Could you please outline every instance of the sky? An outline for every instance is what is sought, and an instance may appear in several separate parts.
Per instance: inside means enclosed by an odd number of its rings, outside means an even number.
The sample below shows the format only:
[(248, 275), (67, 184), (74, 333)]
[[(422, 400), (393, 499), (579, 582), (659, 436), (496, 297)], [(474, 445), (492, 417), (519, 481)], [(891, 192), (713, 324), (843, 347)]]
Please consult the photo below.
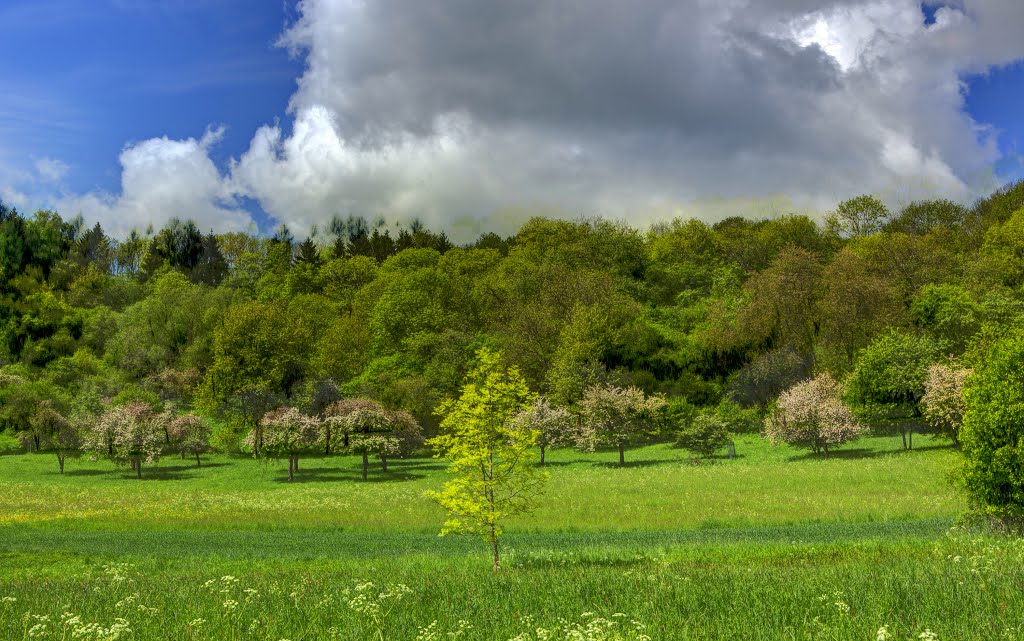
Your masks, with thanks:
[(202, 229), (263, 231), (286, 223), (299, 238), (349, 213), (398, 224), (417, 218), (464, 241), (484, 231), (511, 233), (530, 215), (599, 215), (640, 225), (681, 215), (713, 221), (733, 214), (760, 217), (796, 212), (818, 215), (848, 197), (873, 192), (895, 208), (916, 198), (946, 197), (968, 203), (1008, 181), (1024, 178), (1024, 38), (1024, 1), (968, 0), (923, 3), (907, 0), (305, 0), (0, 0), (0, 87), (0, 199), (27, 212), (48, 208), (98, 222), (115, 235), (162, 225), (172, 217), (195, 219)]

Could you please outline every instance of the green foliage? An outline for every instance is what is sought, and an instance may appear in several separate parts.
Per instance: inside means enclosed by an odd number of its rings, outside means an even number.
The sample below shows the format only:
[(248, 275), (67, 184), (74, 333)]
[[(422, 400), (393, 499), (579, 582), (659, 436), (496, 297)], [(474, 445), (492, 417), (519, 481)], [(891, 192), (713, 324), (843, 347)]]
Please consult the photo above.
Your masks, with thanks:
[(709, 458), (726, 446), (730, 441), (731, 432), (730, 427), (720, 416), (712, 412), (703, 412), (698, 414), (691, 420), (680, 425), (676, 432), (676, 444), (681, 447), (705, 458)]
[(441, 534), (452, 533), (478, 535), (488, 540), (492, 549), (494, 572), (500, 568), (498, 542), (504, 522), (511, 517), (533, 509), (546, 477), (534, 468), (533, 450), (538, 440), (538, 431), (531, 424), (512, 420), (518, 413), (529, 408), (534, 397), (516, 368), (505, 368), (501, 361), (501, 354), (484, 348), (477, 352), (475, 366), (468, 376), (460, 397), (443, 402), (436, 410), (443, 418), (438, 435), (428, 441), (449, 464), (450, 478), (441, 491), (432, 491), (427, 494), (449, 513)]
[(996, 342), (989, 351), (985, 360), (968, 380), (964, 391), (965, 411), (960, 436), (965, 458), (961, 481), (975, 505), (996, 517), (1006, 519), (1011, 525), (1019, 526), (1024, 516), (1024, 370), (1020, 367), (1024, 359), (1024, 333), (1018, 329)]
[[(902, 431), (906, 421), (920, 419), (920, 402), (925, 393), (929, 367), (939, 359), (941, 352), (940, 346), (934, 339), (896, 331), (892, 331), (874, 341), (860, 353), (856, 366), (846, 384), (846, 394), (862, 411), (875, 420), (892, 420), (898, 423)], [(912, 431), (911, 436), (908, 448), (912, 448)]]
[(863, 195), (840, 202), (835, 211), (830, 213), (826, 217), (827, 226), (831, 232), (843, 237), (853, 237), (869, 235), (881, 230), (890, 217), (890, 213), (887, 207), (876, 197), (869, 195)]

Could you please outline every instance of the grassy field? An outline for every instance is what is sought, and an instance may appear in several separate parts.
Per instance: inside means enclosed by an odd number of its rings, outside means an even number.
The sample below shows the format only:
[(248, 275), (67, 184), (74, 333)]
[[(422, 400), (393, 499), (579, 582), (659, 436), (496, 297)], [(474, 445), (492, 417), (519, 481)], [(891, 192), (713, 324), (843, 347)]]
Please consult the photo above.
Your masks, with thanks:
[[(890, 639), (916, 639), (928, 629), (943, 640), (1024, 639), (1024, 548), (1017, 541), (950, 529), (965, 505), (946, 479), (957, 460), (956, 451), (925, 440), (920, 451), (899, 452), (899, 438), (869, 438), (826, 461), (749, 437), (737, 442), (740, 458), (694, 465), (686, 453), (661, 445), (627, 452), (628, 467), (615, 466), (616, 453), (551, 452), (549, 488), (537, 513), (510, 523), (504, 542), (505, 571), (493, 577), (485, 547), (477, 540), (436, 537), (443, 514), (421, 495), (444, 481), (444, 466), (432, 459), (399, 460), (362, 483), (356, 458), (304, 459), (295, 482), (287, 483), (285, 465), (224, 456), (205, 457), (202, 468), (170, 458), (145, 471), (142, 481), (106, 462), (71, 461), (62, 477), (52, 455), (0, 456), (0, 638), (87, 639), (284, 639), (492, 640), (549, 638), (535, 628), (589, 627), (590, 631), (569, 639), (613, 639), (611, 625), (627, 639), (642, 638), (631, 621), (641, 622), (650, 639), (879, 639), (879, 627), (887, 626)], [(372, 601), (383, 592), (382, 619), (374, 624)], [(404, 584), (410, 591), (387, 591), (387, 584)], [(459, 620), (473, 626), (458, 636)], [(118, 618), (133, 632), (119, 633)]]

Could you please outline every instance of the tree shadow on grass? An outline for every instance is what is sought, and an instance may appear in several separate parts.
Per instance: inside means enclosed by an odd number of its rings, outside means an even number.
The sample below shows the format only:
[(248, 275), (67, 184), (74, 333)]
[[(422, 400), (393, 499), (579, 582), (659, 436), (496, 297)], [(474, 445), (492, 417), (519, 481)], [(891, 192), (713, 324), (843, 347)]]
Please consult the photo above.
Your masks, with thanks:
[[(64, 476), (81, 476), (85, 477), (92, 476), (99, 476), (113, 474), (119, 471), (115, 469), (106, 470), (86, 469), (65, 469)], [(59, 470), (54, 470), (49, 474), (60, 476)]]
[(665, 459), (643, 460), (631, 461), (627, 459), (623, 465), (618, 462), (602, 461), (593, 462), (591, 466), (611, 469), (640, 468), (653, 467), (664, 465), (678, 464), (685, 461), (678, 459)]
[(313, 483), (338, 482), (381, 483), (405, 482), (425, 478), (427, 474), (419, 474), (389, 465), (389, 472), (382, 472), (378, 464), (375, 470), (372, 466), (365, 482), (362, 476), (361, 469), (354, 469), (350, 467), (330, 467), (302, 468), (300, 463), (300, 469), (295, 472), (294, 481), (289, 481), (286, 471), (274, 477), (275, 481), (285, 483)]
[(921, 446), (914, 445), (913, 450), (896, 450), (895, 453), (906, 452), (911, 453), (921, 451), (946, 450), (956, 450), (956, 446), (949, 442), (939, 442)]
[(196, 466), (193, 461), (191, 464), (187, 463), (176, 465), (162, 465), (142, 466), (141, 480), (134, 471), (129, 468), (121, 468), (117, 470), (123, 478), (139, 480), (167, 481), (191, 479), (201, 475), (204, 469), (228, 466), (228, 463), (212, 463)]
[(899, 451), (878, 451), (865, 448), (850, 448), (842, 449), (830, 450), (828, 458), (826, 459), (823, 453), (806, 452), (802, 454), (790, 456), (785, 460), (793, 462), (812, 460), (857, 460), (874, 458), (888, 455)]
[(542, 464), (537, 461), (536, 466), (540, 468), (555, 468), (566, 467), (583, 461), (551, 461), (549, 460)]

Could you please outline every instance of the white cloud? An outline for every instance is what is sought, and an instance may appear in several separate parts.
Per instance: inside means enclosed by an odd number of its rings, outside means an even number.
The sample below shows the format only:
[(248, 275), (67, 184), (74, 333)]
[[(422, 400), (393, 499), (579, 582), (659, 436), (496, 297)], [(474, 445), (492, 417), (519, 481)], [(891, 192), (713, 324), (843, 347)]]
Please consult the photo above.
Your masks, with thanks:
[(35, 165), (35, 169), (41, 180), (51, 183), (59, 183), (67, 174), (70, 168), (67, 164), (60, 160), (54, 158), (44, 157), (36, 160)]
[(97, 192), (60, 198), (57, 203), (58, 210), (69, 215), (82, 214), (87, 221), (98, 220), (107, 231), (116, 235), (124, 235), (132, 229), (143, 230), (150, 224), (158, 228), (172, 218), (193, 219), (202, 230), (226, 231), (248, 228), (252, 221), (250, 215), (238, 206), (228, 183), (209, 156), (209, 149), (222, 138), (223, 129), (210, 130), (199, 139), (172, 140), (165, 137), (146, 140), (126, 146), (121, 153), (122, 181), (120, 194)]

